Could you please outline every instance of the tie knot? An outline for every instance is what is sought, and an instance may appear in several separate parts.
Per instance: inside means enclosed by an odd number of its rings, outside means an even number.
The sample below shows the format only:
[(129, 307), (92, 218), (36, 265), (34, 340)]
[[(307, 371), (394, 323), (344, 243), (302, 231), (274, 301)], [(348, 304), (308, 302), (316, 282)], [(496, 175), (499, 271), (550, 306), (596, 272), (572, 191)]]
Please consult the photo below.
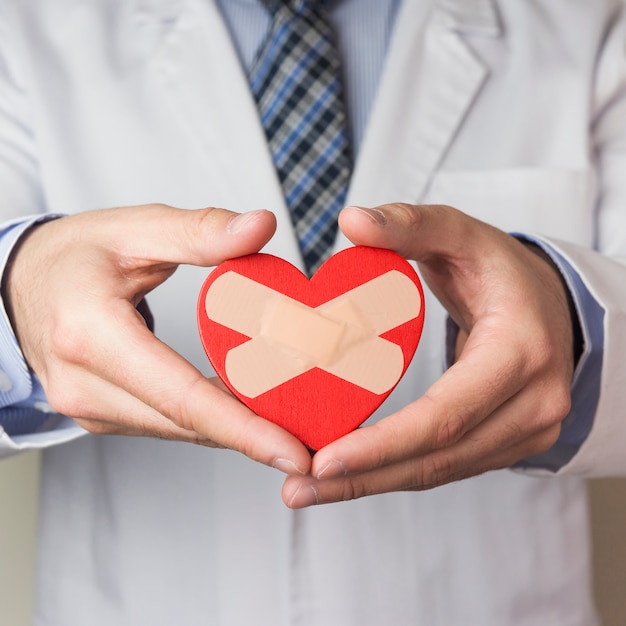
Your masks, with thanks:
[(274, 15), (281, 9), (288, 9), (297, 14), (302, 14), (308, 11), (313, 11), (323, 6), (324, 0), (262, 0), (263, 4), (270, 13), (270, 14)]

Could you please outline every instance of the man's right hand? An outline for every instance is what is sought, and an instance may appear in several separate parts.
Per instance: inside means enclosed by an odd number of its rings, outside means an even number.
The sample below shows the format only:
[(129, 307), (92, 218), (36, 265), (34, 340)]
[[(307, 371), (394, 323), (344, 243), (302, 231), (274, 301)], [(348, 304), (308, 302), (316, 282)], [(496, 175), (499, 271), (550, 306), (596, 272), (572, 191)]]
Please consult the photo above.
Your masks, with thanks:
[(91, 433), (140, 435), (187, 441), (237, 450), (258, 461), (289, 473), (307, 473), (311, 462), (309, 452), (294, 436), (254, 413), (202, 375), (198, 370), (152, 334), (136, 307), (146, 294), (173, 274), (179, 263), (210, 267), (230, 258), (256, 252), (272, 237), (276, 218), (266, 210), (239, 215), (222, 209), (181, 210), (159, 204), (88, 212), (47, 222), (33, 228), (18, 245), (5, 279), (6, 305), (25, 358), (41, 382), (54, 409), (73, 418)]

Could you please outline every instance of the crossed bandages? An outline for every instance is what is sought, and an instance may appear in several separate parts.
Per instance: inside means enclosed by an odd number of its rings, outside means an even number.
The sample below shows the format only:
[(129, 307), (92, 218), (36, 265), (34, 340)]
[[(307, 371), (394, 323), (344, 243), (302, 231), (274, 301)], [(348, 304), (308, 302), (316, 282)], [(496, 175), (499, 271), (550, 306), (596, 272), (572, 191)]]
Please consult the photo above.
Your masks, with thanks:
[(254, 398), (316, 367), (376, 394), (386, 393), (398, 382), (404, 370), (404, 355), (400, 346), (381, 337), (385, 333), (417, 317), (422, 309), (419, 290), (409, 277), (397, 270), (391, 270), (317, 307), (310, 307), (279, 292), (233, 271), (226, 272), (216, 279), (206, 294), (205, 309), (209, 319), (251, 338), (227, 352), (224, 369), (231, 385), (244, 396)]

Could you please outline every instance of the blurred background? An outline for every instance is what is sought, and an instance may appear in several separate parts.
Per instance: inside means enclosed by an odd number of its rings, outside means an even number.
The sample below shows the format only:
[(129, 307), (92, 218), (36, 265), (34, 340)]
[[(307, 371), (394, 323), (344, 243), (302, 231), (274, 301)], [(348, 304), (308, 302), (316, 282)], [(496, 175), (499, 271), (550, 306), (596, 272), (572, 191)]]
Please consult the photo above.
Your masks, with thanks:
[[(36, 538), (37, 498), (39, 459), (38, 453), (28, 453), (0, 462), (0, 621), (3, 626), (31, 626)], [(597, 602), (603, 621), (603, 626), (626, 626), (626, 479), (604, 479), (591, 481), (591, 516), (593, 528), (595, 583)]]

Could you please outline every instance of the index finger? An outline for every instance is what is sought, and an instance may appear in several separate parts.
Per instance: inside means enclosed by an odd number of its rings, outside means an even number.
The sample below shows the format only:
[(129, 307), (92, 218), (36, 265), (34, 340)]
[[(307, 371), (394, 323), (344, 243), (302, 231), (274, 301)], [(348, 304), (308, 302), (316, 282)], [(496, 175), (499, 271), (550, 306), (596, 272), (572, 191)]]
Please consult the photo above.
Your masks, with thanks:
[[(310, 455), (302, 443), (285, 430), (255, 414), (235, 398), (216, 387), (185, 359), (153, 335), (138, 317), (128, 301), (119, 300), (116, 308), (93, 319), (93, 326), (98, 328), (97, 336), (87, 331), (74, 336), (73, 347), (67, 347), (65, 358), (123, 389), (183, 429), (195, 432), (224, 446), (238, 451), (266, 465), (275, 466), (278, 460), (286, 461), (305, 473), (310, 465)], [(54, 381), (49, 381), (50, 393), (54, 394)]]
[(521, 390), (524, 386), (525, 374), (522, 370), (514, 348), (499, 344), (496, 353), (486, 343), (473, 347), (470, 340), (461, 358), (432, 385), (423, 396), (399, 411), (370, 426), (359, 429), (330, 444), (318, 452), (313, 459), (312, 475), (326, 478), (347, 473), (369, 471), (429, 453), (452, 445)]

